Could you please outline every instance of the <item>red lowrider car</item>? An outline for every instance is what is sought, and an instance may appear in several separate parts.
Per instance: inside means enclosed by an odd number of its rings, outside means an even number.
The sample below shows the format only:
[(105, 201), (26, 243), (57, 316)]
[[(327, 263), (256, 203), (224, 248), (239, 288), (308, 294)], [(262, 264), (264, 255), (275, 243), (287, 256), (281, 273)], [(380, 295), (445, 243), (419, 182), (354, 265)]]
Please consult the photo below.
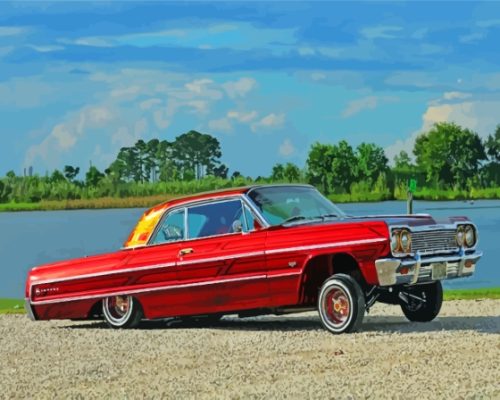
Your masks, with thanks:
[(482, 253), (476, 250), (477, 229), (466, 217), (456, 217), (438, 222), (428, 215), (349, 217), (310, 185), (271, 185), (232, 189), (192, 196), (166, 202), (145, 212), (122, 249), (117, 252), (39, 266), (29, 271), (26, 287), (26, 308), (32, 320), (104, 318), (109, 326), (116, 328), (135, 327), (143, 319), (196, 316), (218, 319), (223, 315), (238, 313), (241, 317), (272, 313), (277, 314), (318, 309), (322, 325), (332, 333), (352, 332), (359, 328), (365, 312), (377, 301), (399, 305), (409, 321), (430, 321), (438, 315), (442, 301), (441, 280), (471, 276)]

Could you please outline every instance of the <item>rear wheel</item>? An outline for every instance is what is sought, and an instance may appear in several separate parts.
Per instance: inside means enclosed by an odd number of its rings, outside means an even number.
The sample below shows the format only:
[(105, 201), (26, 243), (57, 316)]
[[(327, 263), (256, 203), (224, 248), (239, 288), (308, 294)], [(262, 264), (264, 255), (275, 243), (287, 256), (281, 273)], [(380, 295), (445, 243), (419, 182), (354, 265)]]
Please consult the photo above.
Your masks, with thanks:
[(428, 322), (433, 320), (439, 313), (442, 305), (443, 295), (442, 286), (440, 280), (433, 283), (411, 286), (400, 292), (400, 304), (403, 312), (407, 319), (413, 322)]
[(336, 274), (325, 281), (320, 290), (318, 301), (318, 310), (321, 322), (324, 328), (332, 333), (337, 334), (352, 332), (358, 330), (363, 320), (365, 309), (365, 301), (363, 293), (359, 285), (351, 276), (344, 274)]
[(143, 310), (138, 300), (131, 296), (110, 296), (112, 297), (105, 298), (102, 303), (103, 311), (103, 315), (108, 326), (115, 328), (133, 328), (137, 326), (143, 317)]

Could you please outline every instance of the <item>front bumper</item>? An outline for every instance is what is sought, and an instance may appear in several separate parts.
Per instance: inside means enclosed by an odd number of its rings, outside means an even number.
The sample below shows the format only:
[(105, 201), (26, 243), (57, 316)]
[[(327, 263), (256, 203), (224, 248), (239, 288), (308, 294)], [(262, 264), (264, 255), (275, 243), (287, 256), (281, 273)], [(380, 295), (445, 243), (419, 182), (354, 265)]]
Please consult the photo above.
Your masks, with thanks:
[(392, 258), (379, 259), (375, 261), (375, 266), (380, 286), (389, 286), (403, 284), (410, 284), (423, 283), (438, 280), (450, 279), (470, 276), (475, 272), (475, 268), (478, 261), (482, 257), (482, 252), (476, 251), (467, 253), (462, 250), (459, 253), (451, 255), (446, 255), (426, 257), (422, 257), (418, 254), (414, 257), (410, 257), (402, 259)]

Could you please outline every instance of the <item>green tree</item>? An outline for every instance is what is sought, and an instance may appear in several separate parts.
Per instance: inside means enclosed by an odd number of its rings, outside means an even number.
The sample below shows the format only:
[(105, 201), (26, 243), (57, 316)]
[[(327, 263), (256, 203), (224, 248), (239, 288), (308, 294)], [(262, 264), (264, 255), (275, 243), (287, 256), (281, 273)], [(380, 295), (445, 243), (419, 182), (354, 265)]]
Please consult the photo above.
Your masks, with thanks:
[(271, 180), (274, 181), (282, 181), (286, 178), (285, 177), (284, 173), (285, 169), (283, 165), (284, 164), (278, 163), (272, 167)]
[(333, 146), (316, 142), (311, 146), (306, 163), (307, 167), (307, 178), (309, 182), (314, 185), (320, 185), (324, 194), (328, 194), (330, 189), (329, 185), (331, 174), (332, 163), (334, 156), (334, 151)]
[(426, 173), (428, 181), (436, 184), (440, 182), (460, 188), (466, 188), (467, 184), (478, 172), (481, 161), (486, 159), (485, 149), (481, 140), (477, 134), (468, 129), (465, 129), (454, 123), (442, 122), (444, 123), (436, 123), (429, 132), (421, 134), (417, 139), (415, 144), (414, 153), (417, 159), (417, 163)]
[(297, 182), (300, 180), (301, 174), (300, 168), (296, 165), (290, 162), (288, 162), (284, 167), (283, 172), (283, 176), (286, 181), (291, 182)]
[(218, 166), (213, 168), (212, 174), (216, 177), (218, 177), (222, 179), (227, 179), (228, 171), (228, 167), (224, 164), (222, 164)]
[(362, 143), (356, 148), (358, 179), (365, 180), (365, 179), (372, 183), (374, 183), (377, 178), (381, 173), (385, 173), (388, 169), (388, 160), (382, 147), (372, 143)]
[(74, 167), (69, 165), (65, 165), (64, 170), (64, 175), (68, 181), (73, 182), (80, 170), (80, 168), (78, 167)]
[(101, 181), (104, 177), (104, 174), (99, 171), (95, 166), (90, 166), (90, 167), (85, 176), (85, 183), (87, 187), (97, 187)]
[(62, 172), (56, 169), (55, 169), (51, 175), (50, 178), (51, 183), (55, 183), (62, 182), (66, 181), (66, 179)]
[(238, 171), (234, 171), (231, 176), (231, 179), (234, 180), (242, 176), (240, 172)]
[(331, 188), (341, 188), (344, 192), (349, 192), (351, 184), (355, 181), (357, 174), (357, 158), (351, 146), (344, 140), (342, 140), (336, 145), (332, 147), (333, 157), (331, 167)]
[(500, 123), (496, 128), (495, 132), (493, 135), (489, 135), (486, 141), (485, 145), (487, 154), (493, 162), (500, 162)]
[(219, 142), (215, 137), (192, 130), (177, 137), (173, 144), (173, 157), (178, 162), (181, 167), (183, 175), (193, 175), (197, 180), (204, 176), (205, 171), (209, 173), (213, 173), (214, 168), (220, 164), (221, 151)]
[(399, 170), (403, 170), (406, 171), (412, 169), (413, 167), (411, 159), (409, 155), (406, 151), (402, 150), (401, 150), (399, 154), (394, 157), (394, 160), (395, 168)]

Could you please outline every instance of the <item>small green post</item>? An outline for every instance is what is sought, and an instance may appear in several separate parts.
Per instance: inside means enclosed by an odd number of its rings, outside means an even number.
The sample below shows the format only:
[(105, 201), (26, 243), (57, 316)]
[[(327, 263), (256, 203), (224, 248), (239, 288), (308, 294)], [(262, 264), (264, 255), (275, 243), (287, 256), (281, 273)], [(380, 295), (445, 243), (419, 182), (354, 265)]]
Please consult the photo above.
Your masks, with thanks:
[(417, 184), (416, 179), (412, 178), (409, 181), (408, 189), (407, 194), (407, 214), (413, 214), (413, 194), (416, 190)]

